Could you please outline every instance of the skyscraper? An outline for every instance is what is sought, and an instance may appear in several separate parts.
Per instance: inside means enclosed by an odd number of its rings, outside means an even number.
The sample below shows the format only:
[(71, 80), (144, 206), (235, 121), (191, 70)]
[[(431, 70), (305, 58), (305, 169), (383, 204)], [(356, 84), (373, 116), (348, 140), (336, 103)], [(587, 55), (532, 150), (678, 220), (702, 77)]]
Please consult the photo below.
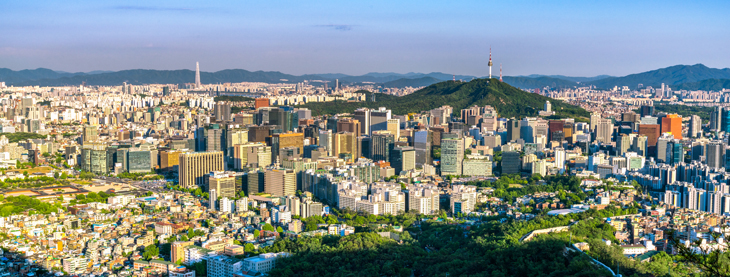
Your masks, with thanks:
[(220, 171), (224, 170), (224, 166), (223, 151), (211, 151), (209, 152), (185, 153), (180, 155), (179, 176), (179, 186), (186, 188), (192, 188), (199, 185), (203, 185), (208, 174), (212, 171)]
[(462, 175), (462, 162), (464, 158), (464, 143), (463, 138), (443, 138), (441, 144), (441, 176), (450, 175)]
[(661, 119), (661, 133), (670, 133), (676, 139), (682, 139), (682, 119), (679, 115), (675, 114), (670, 114), (665, 117)]
[(195, 87), (196, 89), (201, 87), (200, 72), (199, 68), (199, 64), (200, 63), (196, 62), (196, 68), (195, 83)]
[(688, 131), (688, 135), (693, 138), (701, 137), (701, 133), (702, 121), (699, 115), (691, 115), (690, 127)]

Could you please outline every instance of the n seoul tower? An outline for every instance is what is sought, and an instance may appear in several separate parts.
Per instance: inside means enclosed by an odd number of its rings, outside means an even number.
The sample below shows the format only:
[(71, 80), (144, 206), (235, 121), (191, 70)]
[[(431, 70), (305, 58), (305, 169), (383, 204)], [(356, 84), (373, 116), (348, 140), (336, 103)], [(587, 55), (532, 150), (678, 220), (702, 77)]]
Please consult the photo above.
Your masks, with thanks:
[(490, 46), (489, 60), (488, 64), (489, 68), (489, 79), (493, 78), (492, 77), (492, 64), (493, 66), (491, 55), (491, 48)]

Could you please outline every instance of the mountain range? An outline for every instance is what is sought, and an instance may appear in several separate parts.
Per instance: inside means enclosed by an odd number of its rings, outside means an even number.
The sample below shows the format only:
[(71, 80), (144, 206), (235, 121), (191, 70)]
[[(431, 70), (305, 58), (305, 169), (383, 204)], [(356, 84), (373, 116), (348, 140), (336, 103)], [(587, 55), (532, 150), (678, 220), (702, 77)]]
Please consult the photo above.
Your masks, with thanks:
[[(560, 75), (547, 75), (505, 76), (504, 81), (515, 87), (525, 89), (546, 88), (566, 88), (591, 85), (599, 88), (610, 89), (616, 86), (626, 86), (637, 89), (638, 85), (658, 87), (663, 83), (675, 89), (712, 90), (719, 90), (730, 87), (730, 68), (718, 69), (699, 64), (693, 65), (677, 65), (650, 71), (619, 77), (604, 75), (589, 77), (576, 77)], [(313, 83), (338, 81), (342, 84), (377, 84), (387, 88), (422, 87), (453, 79), (467, 81), (482, 77), (466, 75), (454, 75), (440, 72), (424, 73), (381, 73), (373, 72), (358, 76), (336, 73), (310, 74), (297, 76), (276, 71), (249, 71), (241, 69), (230, 69), (214, 72), (201, 72), (201, 80), (205, 83), (248, 82), (287, 83), (295, 83), (307, 80)], [(69, 73), (42, 68), (16, 71), (0, 67), (0, 80), (10, 86), (27, 86), (31, 85), (48, 86), (79, 85), (85, 82), (88, 85), (119, 85), (125, 82), (136, 85), (157, 83), (178, 84), (191, 83), (194, 79), (194, 70), (151, 70), (139, 69), (116, 71), (100, 71)]]

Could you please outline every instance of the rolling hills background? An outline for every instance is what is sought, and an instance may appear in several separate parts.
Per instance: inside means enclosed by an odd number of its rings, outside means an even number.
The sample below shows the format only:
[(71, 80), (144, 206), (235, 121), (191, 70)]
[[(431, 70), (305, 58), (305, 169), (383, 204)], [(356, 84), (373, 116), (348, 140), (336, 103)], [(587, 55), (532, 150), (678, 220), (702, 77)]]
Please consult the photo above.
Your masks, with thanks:
[[(678, 65), (620, 77), (601, 75), (593, 77), (576, 77), (557, 75), (505, 76), (504, 81), (515, 87), (525, 89), (546, 88), (567, 88), (590, 85), (604, 89), (610, 89), (616, 86), (628, 86), (634, 90), (639, 85), (658, 87), (663, 83), (676, 90), (682, 89), (693, 90), (715, 90), (730, 89), (730, 68), (718, 69), (699, 64), (693, 65)], [(479, 77), (467, 75), (454, 75), (440, 72), (424, 73), (379, 73), (373, 72), (358, 76), (335, 73), (311, 74), (297, 76), (276, 71), (249, 71), (241, 69), (231, 69), (214, 72), (201, 72), (201, 81), (206, 84), (235, 82), (297, 83), (307, 80), (316, 85), (325, 82), (334, 82), (337, 78), (341, 84), (373, 84), (388, 88), (421, 87), (453, 79), (465, 81), (470, 81)], [(124, 70), (115, 72), (101, 71), (70, 73), (41, 68), (15, 71), (5, 68), (0, 68), (0, 81), (9, 86), (52, 86), (79, 85), (85, 82), (88, 85), (119, 85), (125, 82), (135, 85), (152, 84), (178, 84), (191, 83), (194, 79), (194, 70), (150, 70), (142, 69)]]

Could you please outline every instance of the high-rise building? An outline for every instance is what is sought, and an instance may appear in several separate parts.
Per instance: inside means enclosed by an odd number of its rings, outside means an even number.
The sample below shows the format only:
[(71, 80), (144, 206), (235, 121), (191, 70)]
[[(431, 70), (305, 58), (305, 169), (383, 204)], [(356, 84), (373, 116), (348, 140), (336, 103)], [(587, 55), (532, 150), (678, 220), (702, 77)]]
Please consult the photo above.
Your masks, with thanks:
[(709, 167), (718, 169), (724, 166), (723, 154), (725, 154), (725, 145), (721, 142), (717, 141), (713, 141), (706, 146), (706, 162)]
[(256, 98), (255, 101), (254, 106), (255, 104), (255, 110), (259, 110), (259, 108), (268, 107), (270, 106), (270, 99), (266, 98)]
[(355, 137), (359, 137), (362, 133), (362, 130), (361, 125), (359, 120), (355, 119), (345, 118), (346, 119), (341, 119), (337, 121), (337, 131), (340, 132), (351, 132), (355, 134)]
[(264, 192), (279, 196), (295, 195), (297, 187), (297, 182), (296, 173), (292, 170), (283, 170), (276, 169), (274, 170), (266, 170), (265, 175), (264, 188)]
[(676, 139), (682, 139), (682, 119), (679, 115), (675, 114), (670, 114), (662, 118), (661, 125), (661, 133), (670, 133)]
[(508, 121), (507, 134), (507, 140), (508, 142), (512, 141), (516, 141), (517, 139), (521, 138), (521, 125), (519, 120), (515, 119), (511, 119)]
[(374, 131), (371, 138), (371, 159), (375, 161), (384, 161), (389, 162), (390, 160), (389, 156), (391, 151), (394, 147), (395, 139), (394, 135), (389, 132), (385, 131)]
[(517, 174), (520, 172), (521, 162), (520, 157), (520, 153), (516, 151), (506, 151), (502, 153), (502, 175), (509, 174)]
[(234, 175), (223, 172), (215, 171), (209, 174), (207, 181), (207, 187), (209, 191), (215, 190), (220, 198), (221, 197), (233, 198), (237, 197), (236, 193), (238, 190), (236, 187), (236, 178)]
[(276, 161), (280, 159), (279, 155), (281, 150), (285, 148), (292, 147), (296, 148), (299, 154), (303, 154), (303, 149), (304, 137), (303, 133), (293, 133), (289, 132), (289, 133), (276, 134), (272, 136), (271, 141), (272, 157), (272, 161)]
[(612, 119), (599, 119), (597, 123), (595, 128), (596, 138), (597, 141), (607, 144), (611, 143), (613, 132), (614, 126), (611, 120)]
[(548, 124), (549, 138), (550, 141), (554, 141), (561, 142), (565, 138), (564, 131), (565, 122), (561, 120), (550, 120)]
[(199, 64), (200, 63), (196, 62), (196, 68), (195, 83), (195, 87), (196, 89), (201, 88), (202, 85), (201, 84), (200, 73)]
[(654, 107), (652, 106), (641, 106), (640, 111), (640, 116), (642, 117), (649, 116), (653, 116), (654, 112)]
[(701, 136), (702, 129), (702, 121), (699, 115), (692, 115), (690, 118), (690, 124), (688, 132), (688, 135), (693, 138), (697, 138)]
[(347, 161), (352, 162), (359, 158), (358, 156), (357, 138), (354, 133), (350, 132), (343, 132), (345, 131), (336, 133), (334, 139), (333, 156), (345, 159)]
[(464, 138), (444, 138), (441, 142), (441, 176), (450, 175), (462, 175), (462, 164), (464, 157)]
[(93, 142), (98, 141), (99, 138), (98, 133), (98, 126), (96, 125), (84, 125), (83, 130), (83, 141), (84, 143), (89, 142)]
[(209, 201), (208, 199), (209, 209), (212, 210), (216, 210), (217, 198), (218, 198), (217, 191), (214, 189), (208, 191), (209, 195)]
[(388, 130), (387, 120), (391, 119), (391, 110), (387, 110), (385, 107), (381, 107), (377, 110), (370, 110), (370, 131), (371, 133), (375, 131)]
[(206, 184), (205, 183), (206, 175), (213, 171), (220, 171), (224, 170), (224, 160), (222, 151), (209, 151), (207, 152), (185, 153), (180, 155), (179, 176), (179, 186), (186, 188), (192, 188)]
[(398, 119), (388, 119), (387, 122), (387, 131), (391, 132), (395, 137), (395, 141), (399, 141), (400, 137), (400, 120)]
[(333, 155), (334, 151), (334, 139), (333, 135), (332, 130), (321, 130), (319, 131), (318, 142), (318, 146), (326, 148), (327, 152), (329, 155)]
[(420, 168), (421, 167), (426, 164), (430, 164), (432, 155), (431, 151), (432, 141), (432, 136), (430, 130), (422, 130), (414, 132), (414, 146), (416, 157), (416, 166)]
[(371, 113), (370, 115), (370, 110), (366, 108), (360, 108), (354, 111), (354, 119), (360, 122), (361, 132), (361, 134), (366, 135), (370, 135), (370, 127), (371, 123), (370, 119)]
[(391, 160), (390, 164), (394, 169), (396, 175), (399, 175), (402, 171), (406, 171), (410, 170), (415, 169), (415, 161), (416, 157), (415, 151), (413, 147), (395, 147), (391, 152), (390, 156)]
[[(223, 136), (223, 130), (218, 128), (212, 128), (207, 130), (206, 137), (206, 151), (224, 151), (224, 144), (225, 140)], [(217, 125), (212, 125), (215, 126)]]
[(171, 244), (171, 254), (170, 252), (171, 261), (173, 261), (176, 263), (181, 263), (185, 262), (184, 257), (185, 259), (185, 248), (193, 245), (193, 241), (176, 241)]
[(215, 116), (217, 121), (231, 121), (231, 106), (227, 104), (217, 103), (214, 107), (214, 114)]

